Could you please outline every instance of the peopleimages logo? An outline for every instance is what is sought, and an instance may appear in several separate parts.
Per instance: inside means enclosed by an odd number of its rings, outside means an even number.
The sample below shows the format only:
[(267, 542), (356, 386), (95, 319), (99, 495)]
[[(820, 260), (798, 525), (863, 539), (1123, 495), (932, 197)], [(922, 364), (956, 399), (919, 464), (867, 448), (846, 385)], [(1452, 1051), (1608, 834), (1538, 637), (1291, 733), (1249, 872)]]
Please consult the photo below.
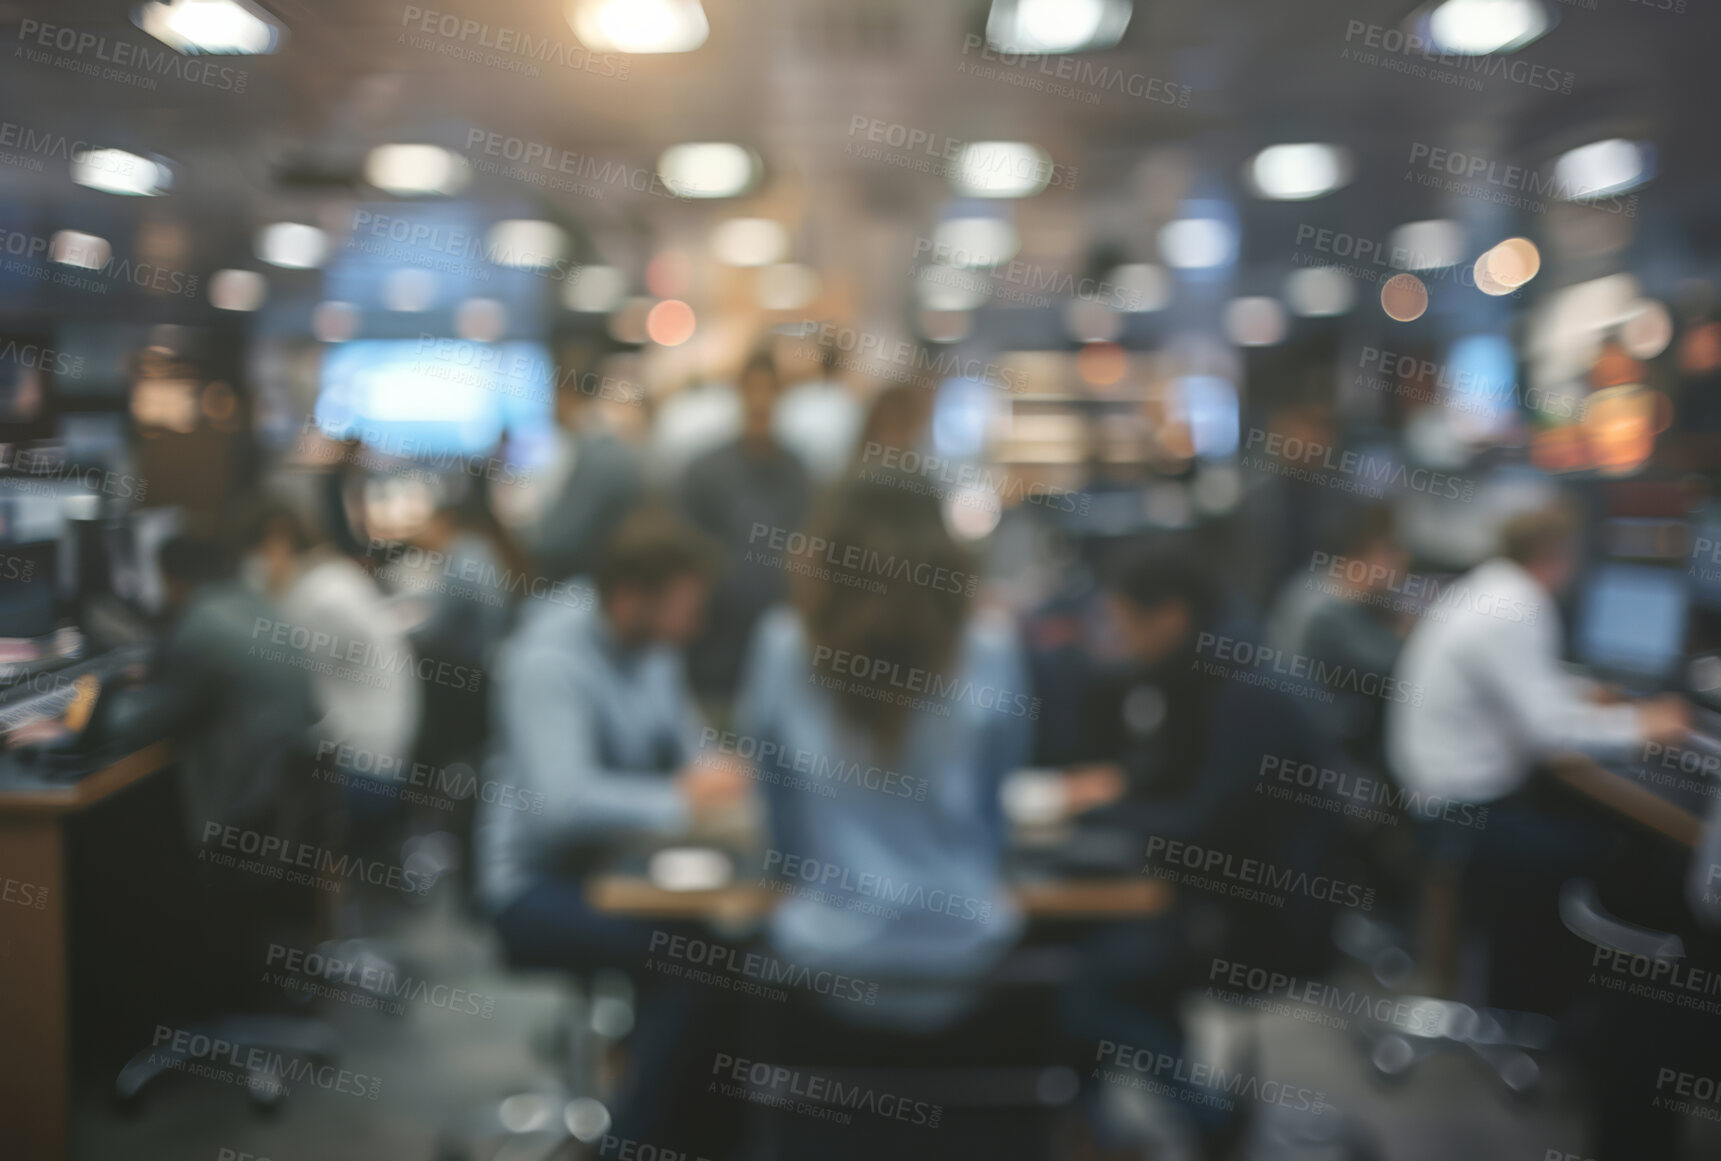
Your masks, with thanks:
[(1226, 677), (1302, 695), (1319, 695), (1318, 700), (1331, 701), (1334, 693), (1356, 694), (1421, 707), (1424, 695), (1422, 684), (1405, 682), (1394, 677), (1375, 673), (1205, 630), (1198, 633), (1195, 664), (1211, 676)]
[[(1237, 990), (1232, 995), (1218, 994), (1217, 998), (1232, 1000), (1243, 998), (1247, 1006), (1262, 1007), (1247, 1000), (1264, 1001), (1271, 997), (1281, 997), (1295, 1004), (1336, 1012), (1344, 1016), (1359, 1015), (1378, 1024), (1389, 1024), (1410, 1032), (1428, 1033), (1437, 1032), (1442, 1023), (1442, 1006), (1418, 999), (1384, 998), (1239, 962), (1216, 958), (1211, 961), (1209, 976), (1209, 994), (1215, 994), (1215, 983)], [(1348, 1021), (1340, 1021), (1340, 1027), (1348, 1027)]]
[(768, 994), (768, 999), (788, 999), (787, 991), (769, 985), (783, 985), (831, 998), (874, 1005), (879, 985), (830, 970), (817, 970), (758, 952), (745, 952), (722, 943), (654, 929), (648, 951), (669, 961), (657, 966), (661, 973), (716, 985), (748, 994)]
[(839, 864), (768, 848), (764, 862), (767, 882), (778, 881), (791, 888), (803, 884), (815, 891), (818, 897), (793, 889), (789, 893), (848, 910), (873, 911), (874, 907), (853, 905), (860, 902), (876, 900), (912, 910), (926, 911), (985, 924), (991, 920), (993, 905), (991, 901), (906, 880), (897, 880), (887, 875), (870, 871), (857, 873)]
[[(1236, 1098), (1245, 1097), (1264, 1103), (1319, 1114), (1329, 1108), (1325, 1092), (1271, 1080), (1265, 1081), (1245, 1072), (1229, 1072), (1223, 1068), (1198, 1062), (1191, 1064), (1178, 1057), (1108, 1040), (1100, 1040), (1096, 1056), (1097, 1066), (1113, 1065), (1158, 1082), (1171, 1081), (1159, 1094), (1189, 1100), (1189, 1089), (1206, 1090), (1219, 1108), (1234, 1108)], [(1117, 1074), (1105, 1071), (1104, 1078), (1114, 1083), (1135, 1081), (1129, 1073)]]
[[(701, 749), (741, 758), (752, 765), (760, 779), (769, 783), (817, 792), (827, 797), (835, 796), (837, 785), (851, 785), (886, 795), (924, 801), (929, 787), (926, 780), (876, 766), (838, 759), (803, 748), (788, 749), (778, 743), (707, 726), (702, 731)], [(806, 775), (808, 779), (794, 778), (795, 774)]]
[(285, 1092), (289, 1082), (305, 1082), (329, 1091), (377, 1100), (382, 1080), (331, 1065), (317, 1065), (314, 1061), (258, 1047), (248, 1047), (199, 1032), (156, 1025), (151, 1045), (179, 1055), (158, 1061), (168, 1068), (249, 1085), (261, 1079), (272, 1091)]
[[(843, 676), (856, 680), (846, 685), (848, 691), (881, 700), (894, 700), (900, 705), (928, 710), (949, 717), (951, 702), (962, 701), (989, 710), (996, 710), (1037, 721), (1041, 710), (1040, 698), (990, 685), (976, 685), (971, 679), (945, 674), (821, 645), (814, 648), (813, 669), (826, 669), (830, 677), (815, 672), (808, 675), (809, 683), (835, 689), (844, 687)], [(893, 695), (889, 690), (878, 688), (885, 684), (906, 692)], [(927, 699), (912, 696), (926, 693)]]
[[(404, 30), (397, 38), (396, 43), (533, 77), (539, 76), (539, 64), (626, 81), (632, 63), (627, 56), (609, 53), (595, 54), (584, 48), (501, 25), (493, 25), (453, 14), (407, 6), (403, 10), (401, 25)], [(440, 37), (440, 43), (426, 38)]]
[(1411, 468), (1396, 459), (1360, 453), (1257, 428), (1250, 428), (1245, 447), (1264, 450), (1272, 460), (1246, 455), (1243, 465), (1330, 486), (1363, 491), (1378, 498), (1383, 492), (1367, 492), (1369, 485), (1380, 484), (1404, 488), (1442, 498), (1468, 502), (1474, 498), (1476, 482), (1425, 468)]
[(1310, 580), (1304, 588), (1320, 588), (1328, 593), (1349, 595), (1338, 582), (1365, 588), (1366, 594), (1352, 599), (1397, 612), (1417, 612), (1436, 621), (1447, 621), (1455, 610), (1510, 622), (1534, 625), (1539, 617), (1540, 605), (1477, 590), (1460, 578), (1444, 582), (1434, 577), (1401, 571), (1378, 563), (1317, 551), (1311, 559), (1310, 572), (1326, 578), (1330, 585)]
[[(1369, 778), (1270, 754), (1263, 755), (1258, 771), (1257, 793), (1311, 805), (1368, 821), (1396, 825), (1399, 811), (1427, 821), (1444, 821), (1475, 828), (1486, 826), (1489, 807), (1404, 789), (1377, 778)], [(1375, 806), (1386, 807), (1382, 810), (1368, 809)], [(1298, 790), (1310, 792), (1299, 796)]]
[[(1152, 103), (1187, 109), (1193, 88), (1140, 73), (1130, 73), (1067, 54), (1016, 52), (994, 48), (980, 34), (965, 33), (959, 70), (987, 79), (999, 79), (1013, 85), (1098, 105), (1100, 92), (1113, 92)], [(972, 65), (965, 59), (975, 50), (988, 66)], [(1028, 76), (1030, 69), (1041, 76)], [(1004, 70), (1021, 70), (1015, 75)]]
[(1252, 857), (1237, 858), (1233, 853), (1155, 835), (1149, 837), (1143, 874), (1234, 898), (1283, 907), (1289, 893), (1321, 901), (1371, 912), (1376, 890), (1327, 876), (1286, 868)]
[[(1549, 198), (1559, 201), (1580, 201), (1592, 208), (1613, 214), (1636, 217), (1638, 203), (1637, 195), (1595, 197), (1599, 190), (1573, 186), (1558, 176), (1545, 177), (1533, 169), (1499, 162), (1477, 154), (1469, 154), (1417, 142), (1411, 145), (1408, 164), (1426, 171), (1425, 176), (1407, 175), (1423, 184), (1532, 210), (1538, 213), (1546, 212), (1546, 202), (1534, 199)], [(1429, 181), (1429, 177), (1454, 179), (1450, 181)], [(1482, 192), (1481, 187), (1492, 187), (1495, 192)]]
[[(170, 75), (185, 82), (243, 94), (249, 73), (223, 65), (206, 57), (187, 56), (170, 49), (158, 49), (123, 41), (114, 41), (92, 32), (26, 18), (20, 22), (17, 39), (22, 42), (33, 41), (33, 46), (15, 48), (14, 57), (84, 75), (153, 90), (159, 77)], [(144, 75), (129, 69), (140, 69)]]
[(496, 997), (407, 975), (403, 976), (385, 963), (348, 960), (316, 950), (308, 951), (272, 942), (266, 956), (265, 980), (292, 991), (334, 999), (356, 1006), (382, 1007), (396, 1015), (404, 1014), (403, 999), (460, 1014), (469, 1014), (491, 1019), (495, 1009)]
[[(895, 167), (945, 177), (1008, 177), (1020, 180), (1031, 180), (1043, 186), (1074, 189), (1079, 169), (1023, 155), (1014, 149), (970, 150), (970, 142), (925, 129), (857, 114), (851, 117), (844, 153), (868, 160), (877, 160)], [(878, 146), (906, 151), (902, 153), (888, 152)], [(864, 141), (853, 140), (859, 134)]]
[(816, 340), (819, 347), (836, 351), (836, 364), (845, 369), (859, 371), (884, 379), (935, 388), (950, 378), (958, 378), (982, 383), (987, 386), (1013, 393), (1028, 389), (1025, 377), (1015, 370), (974, 358), (962, 359), (949, 349), (934, 352), (925, 346), (905, 340), (892, 340), (878, 334), (821, 322), (809, 321), (796, 328), (800, 338)]
[(842, 545), (818, 536), (763, 523), (753, 523), (749, 536), (748, 545), (764, 547), (780, 555), (768, 557), (752, 546), (742, 558), (745, 562), (777, 567), (881, 594), (886, 591), (882, 579), (940, 591), (972, 595), (978, 590), (980, 578), (974, 574), (886, 554), (857, 545)]
[[(1472, 55), (1436, 51), (1439, 46), (1416, 33), (1351, 18), (1347, 23), (1342, 58), (1472, 90), (1481, 90), (1484, 79), (1495, 78), (1543, 91), (1571, 94), (1576, 74), (1500, 54)], [(1388, 54), (1383, 59), (1365, 48)]]
[(715, 1092), (848, 1124), (851, 1112), (862, 1112), (921, 1127), (936, 1128), (942, 1119), (943, 1106), (896, 1095), (803, 1070), (716, 1053), (711, 1074), (736, 1083), (716, 1083)]

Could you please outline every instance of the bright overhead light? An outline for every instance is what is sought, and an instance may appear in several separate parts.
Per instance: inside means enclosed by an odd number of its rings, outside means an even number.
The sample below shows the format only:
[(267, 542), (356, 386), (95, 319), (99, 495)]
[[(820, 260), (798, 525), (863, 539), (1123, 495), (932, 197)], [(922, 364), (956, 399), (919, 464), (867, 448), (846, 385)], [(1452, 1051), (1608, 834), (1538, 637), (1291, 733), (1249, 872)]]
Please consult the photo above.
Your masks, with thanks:
[(704, 43), (709, 33), (708, 21), (698, 0), (572, 0), (567, 11), (568, 21), (584, 45), (592, 50), (634, 54), (678, 53), (693, 51)]
[(1060, 54), (1108, 47), (1118, 42), (1127, 27), (1131, 14), (1130, 0), (993, 0), (987, 21), (986, 36), (989, 46), (1004, 52)]
[(1429, 17), (1429, 33), (1438, 48), (1444, 51), (1464, 55), (1481, 55), (1516, 50), (1539, 38), (1548, 28), (1548, 16), (1538, 0), (1445, 0)]
[(990, 141), (970, 143), (962, 147), (951, 179), (956, 190), (966, 196), (993, 198), (1015, 198), (1031, 196), (1044, 190), (1050, 182), (1053, 172), (1052, 160), (1045, 152), (1032, 145), (1018, 142)]
[(267, 280), (258, 272), (240, 269), (224, 269), (218, 271), (210, 278), (208, 296), (212, 305), (219, 309), (244, 312), (254, 311), (260, 308), (267, 296)]
[(1285, 297), (1293, 312), (1302, 317), (1330, 317), (1344, 314), (1351, 309), (1355, 299), (1355, 285), (1349, 276), (1336, 267), (1310, 267), (1293, 272), (1285, 281)]
[(1200, 269), (1222, 265), (1232, 257), (1233, 237), (1231, 227), (1219, 218), (1180, 218), (1168, 223), (1159, 231), (1158, 240), (1161, 253), (1172, 267), (1180, 269)]
[(546, 221), (526, 219), (510, 219), (497, 222), (486, 236), (487, 256), (495, 264), (516, 269), (539, 270), (553, 267), (566, 251), (567, 238), (564, 232), (554, 224)]
[(740, 218), (722, 222), (714, 229), (711, 242), (713, 252), (720, 262), (733, 266), (748, 267), (765, 266), (780, 261), (787, 253), (790, 243), (788, 232), (779, 222), (763, 218)]
[(1172, 292), (1172, 279), (1165, 267), (1148, 263), (1130, 263), (1118, 267), (1112, 272), (1111, 281), (1120, 293), (1122, 311), (1144, 313), (1158, 311), (1170, 303)]
[(1640, 185), (1649, 178), (1649, 165), (1644, 148), (1635, 142), (1617, 138), (1599, 141), (1573, 149), (1560, 157), (1555, 164), (1555, 187), (1560, 196), (1573, 201), (1587, 200), (1627, 191)]
[(264, 54), (274, 52), (282, 41), (282, 29), (260, 9), (244, 0), (170, 0), (142, 4), (133, 20), (145, 32), (180, 52), (237, 55)]
[(1276, 144), (1262, 150), (1251, 162), (1248, 173), (1249, 183), (1259, 197), (1275, 200), (1306, 200), (1319, 197), (1338, 189), (1350, 180), (1352, 169), (1350, 153), (1343, 148), (1319, 143)]
[(1462, 259), (1465, 243), (1465, 231), (1458, 222), (1446, 219), (1435, 219), (1408, 223), (1394, 230), (1389, 239), (1391, 265), (1408, 270), (1429, 270), (1455, 265)]
[(372, 149), (365, 164), (365, 177), (370, 184), (389, 193), (404, 196), (437, 194), (450, 196), (465, 186), (470, 171), (464, 159), (440, 147), (426, 144), (388, 144)]
[(105, 148), (84, 150), (73, 155), (70, 175), (75, 183), (105, 192), (128, 196), (154, 196), (165, 192), (171, 185), (171, 172), (167, 167), (147, 158), (123, 150)]
[(1287, 317), (1284, 307), (1274, 298), (1263, 296), (1234, 298), (1227, 306), (1224, 317), (1227, 333), (1237, 346), (1264, 346), (1276, 344), (1284, 338), (1287, 330)]
[(966, 268), (981, 268), (995, 266), (1014, 257), (1019, 248), (1019, 237), (1013, 226), (1003, 218), (986, 216), (953, 218), (941, 222), (934, 230), (931, 240), (930, 256), (936, 264)]
[(1383, 311), (1391, 318), (1400, 322), (1409, 322), (1420, 318), (1427, 310), (1429, 298), (1425, 284), (1413, 274), (1401, 273), (1390, 278), (1381, 286), (1380, 299)]
[(615, 267), (595, 264), (580, 267), (564, 285), (563, 305), (573, 311), (589, 313), (604, 313), (613, 309), (622, 300), (627, 288), (625, 275)]
[(758, 170), (757, 158), (743, 146), (727, 143), (690, 143), (669, 147), (658, 160), (658, 173), (673, 194), (687, 198), (718, 198), (734, 196), (743, 192), (753, 184)]
[(320, 266), (326, 257), (328, 246), (327, 234), (316, 227), (301, 223), (283, 222), (265, 227), (258, 235), (256, 249), (258, 257), (269, 264), (292, 269), (308, 269)]
[(101, 269), (106, 265), (111, 255), (111, 245), (101, 237), (72, 230), (62, 230), (55, 233), (50, 240), (50, 259), (55, 263), (89, 269)]

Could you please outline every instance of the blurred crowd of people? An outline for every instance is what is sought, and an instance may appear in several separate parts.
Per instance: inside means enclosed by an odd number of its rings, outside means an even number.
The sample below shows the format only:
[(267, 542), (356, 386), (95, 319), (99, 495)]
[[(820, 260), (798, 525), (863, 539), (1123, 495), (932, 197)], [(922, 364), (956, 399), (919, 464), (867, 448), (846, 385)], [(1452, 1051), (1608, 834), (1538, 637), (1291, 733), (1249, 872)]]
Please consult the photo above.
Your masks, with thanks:
[[(1322, 972), (1334, 954), (1330, 903), (1293, 894), (1279, 910), (1186, 890), (1162, 913), (1095, 925), (1082, 937), (1075, 972), (1038, 1016), (994, 981), (1029, 931), (1009, 882), (1009, 780), (1032, 768), (1055, 813), (1087, 836), (1061, 870), (1140, 875), (1148, 843), (1180, 843), (1378, 889), (1382, 905), (1415, 906), (1430, 850), (1453, 854), (1476, 883), (1511, 881), (1516, 890), (1475, 892), (1495, 941), (1493, 1001), (1563, 1017), (1557, 890), (1606, 857), (1607, 835), (1547, 803), (1531, 774), (1546, 757), (1568, 749), (1603, 756), (1682, 736), (1688, 713), (1677, 697), (1616, 704), (1562, 672), (1558, 601), (1577, 564), (1579, 525), (1565, 507), (1522, 513), (1501, 529), (1498, 551), (1431, 605), (1402, 600), (1411, 561), (1385, 505), (1357, 503), (1270, 564), (1220, 555), (1201, 534), (1136, 534), (1071, 548), (1052, 594), (1025, 609), (995, 599), (996, 565), (953, 534), (941, 501), (909, 476), (857, 458), (865, 445), (928, 450), (932, 391), (905, 384), (863, 397), (820, 375), (785, 389), (769, 346), (750, 355), (730, 386), (685, 392), (660, 411), (651, 439), (636, 443), (605, 427), (579, 365), (558, 374), (557, 443), (518, 519), (503, 521), (480, 472), (460, 479), (403, 554), (355, 521), (337, 468), (312, 513), (272, 498), (244, 505), (220, 537), (176, 539), (162, 554), (175, 622), (161, 656), (194, 820), (269, 827), (295, 791), (295, 764), (319, 755), (338, 768), (345, 842), (394, 842), (413, 827), (410, 808), (377, 790), (378, 756), (439, 770), (463, 764), (512, 794), (475, 803), (462, 839), (471, 895), (515, 964), (629, 972), (642, 992), (631, 1066), (616, 1113), (626, 1135), (718, 1157), (734, 1116), (703, 1092), (714, 1018), (693, 993), (642, 971), (660, 924), (601, 911), (588, 897), (589, 878), (630, 850), (724, 832), (750, 809), (763, 818), (767, 869), (809, 864), (919, 889), (917, 905), (867, 906), (853, 888), (812, 890), (794, 876), (757, 941), (780, 960), (877, 984), (867, 1005), (810, 997), (777, 1030), (781, 1052), (817, 1043), (838, 1064), (1012, 1059), (1012, 1035), (1038, 1018), (1065, 1040), (1183, 1052), (1177, 999), (1218, 955), (1298, 975)], [(1329, 771), (1388, 787), (1374, 801), (1404, 828), (1266, 793), (1268, 769)], [(1327, 683), (1264, 682), (1226, 641), (1342, 676)], [(899, 1144), (870, 1130), (785, 1143), (843, 1157)], [(1263, 567), (1280, 594), (1260, 610), (1234, 578)], [(1010, 1153), (1012, 1128), (978, 1119), (963, 1139)], [(1489, 806), (1487, 827), (1440, 826), (1446, 803)], [(1192, 1101), (1195, 1132), (1222, 1142), (1230, 1117)], [(1054, 538), (1078, 539), (1049, 505), (1024, 514)], [(1647, 1102), (1625, 1117), (1635, 1141), (1646, 1141)]]

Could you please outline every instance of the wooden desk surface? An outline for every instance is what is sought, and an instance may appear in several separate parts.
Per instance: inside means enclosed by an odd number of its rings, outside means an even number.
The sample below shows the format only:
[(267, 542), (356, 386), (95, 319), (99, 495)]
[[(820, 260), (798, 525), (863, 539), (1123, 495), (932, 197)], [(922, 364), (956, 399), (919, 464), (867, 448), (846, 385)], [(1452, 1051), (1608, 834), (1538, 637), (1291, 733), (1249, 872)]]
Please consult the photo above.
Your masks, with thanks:
[(129, 786), (166, 766), (170, 758), (170, 743), (162, 740), (131, 753), (97, 771), (72, 782), (59, 782), (30, 778), (0, 779), (0, 815), (49, 813), (56, 814), (81, 810)]
[[(784, 896), (765, 887), (745, 883), (706, 891), (668, 891), (639, 876), (612, 875), (595, 878), (587, 892), (594, 907), (609, 912), (664, 919), (712, 919), (739, 921), (765, 916)], [(1173, 892), (1166, 882), (1147, 877), (1022, 883), (1014, 888), (1017, 901), (1032, 919), (1076, 919), (1100, 917), (1142, 917), (1157, 914), (1169, 907)]]
[(1703, 819), (1655, 793), (1630, 777), (1608, 769), (1582, 754), (1559, 755), (1547, 763), (1551, 775), (1557, 782), (1615, 812), (1688, 848), (1695, 848), (1700, 841), (1705, 824)]

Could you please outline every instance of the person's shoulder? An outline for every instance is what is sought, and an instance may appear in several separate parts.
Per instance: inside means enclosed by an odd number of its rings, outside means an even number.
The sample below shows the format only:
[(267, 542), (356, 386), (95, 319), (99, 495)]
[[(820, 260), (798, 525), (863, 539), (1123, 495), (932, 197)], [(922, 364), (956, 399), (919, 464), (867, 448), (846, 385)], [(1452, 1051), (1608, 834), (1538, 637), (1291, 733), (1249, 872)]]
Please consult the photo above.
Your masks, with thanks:
[(989, 668), (1013, 666), (1020, 662), (1022, 655), (1021, 639), (1015, 621), (1007, 614), (997, 610), (984, 609), (976, 611), (971, 617), (964, 634), (966, 652), (973, 664)]

